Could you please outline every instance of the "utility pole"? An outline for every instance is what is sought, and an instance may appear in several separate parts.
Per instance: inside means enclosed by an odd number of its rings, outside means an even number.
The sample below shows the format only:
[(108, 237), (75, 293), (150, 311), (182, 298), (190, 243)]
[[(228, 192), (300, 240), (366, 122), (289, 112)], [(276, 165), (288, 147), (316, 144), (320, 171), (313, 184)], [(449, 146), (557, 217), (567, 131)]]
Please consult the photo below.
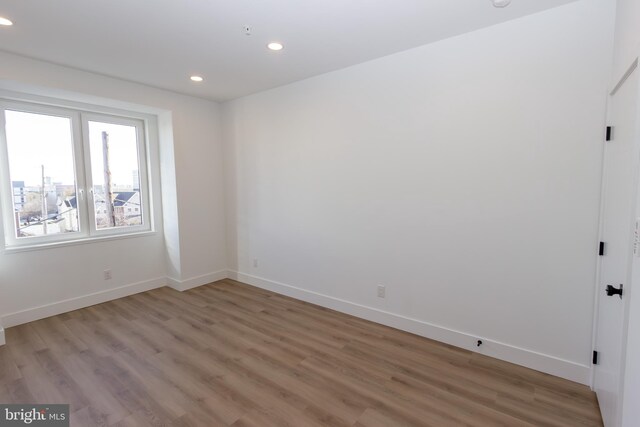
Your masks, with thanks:
[(22, 225), (20, 221), (20, 213), (19, 211), (15, 211), (15, 215), (16, 233), (16, 237), (21, 237), (21, 225)]
[(46, 190), (45, 185), (45, 172), (44, 165), (41, 165), (42, 180), (41, 193), (41, 207), (42, 215), (41, 213), (43, 224), (43, 234), (46, 235), (48, 234), (47, 225), (47, 217), (48, 215)]
[(103, 150), (104, 183), (105, 201), (107, 213), (107, 218), (111, 227), (115, 227), (116, 223), (115, 218), (111, 180), (111, 174), (109, 164), (109, 136), (107, 132), (103, 130), (102, 134)]

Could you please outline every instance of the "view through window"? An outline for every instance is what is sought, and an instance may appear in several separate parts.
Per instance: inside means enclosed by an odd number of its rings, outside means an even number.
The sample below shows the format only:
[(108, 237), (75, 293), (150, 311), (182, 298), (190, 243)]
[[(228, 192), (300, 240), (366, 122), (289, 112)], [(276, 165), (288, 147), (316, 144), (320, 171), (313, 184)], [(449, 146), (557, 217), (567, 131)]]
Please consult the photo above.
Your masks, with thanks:
[(10, 197), (3, 196), (4, 213), (11, 224), (5, 224), (7, 243), (25, 241), (52, 241), (148, 230), (147, 194), (144, 121), (136, 119), (20, 103), (20, 108), (14, 108), (12, 103), (3, 104), (3, 139), (6, 143), (4, 161), (9, 172), (3, 176), (3, 194), (6, 188)]
[(134, 126), (121, 125), (89, 121), (89, 132), (93, 189), (93, 199), (95, 214), (95, 225), (99, 229), (137, 225), (142, 225), (143, 220), (140, 193), (140, 181), (137, 146), (137, 132)]
[(71, 121), (69, 118), (5, 110), (6, 136), (15, 220), (16, 237), (38, 236), (79, 231), (77, 205), (70, 200), (75, 199), (76, 188)]

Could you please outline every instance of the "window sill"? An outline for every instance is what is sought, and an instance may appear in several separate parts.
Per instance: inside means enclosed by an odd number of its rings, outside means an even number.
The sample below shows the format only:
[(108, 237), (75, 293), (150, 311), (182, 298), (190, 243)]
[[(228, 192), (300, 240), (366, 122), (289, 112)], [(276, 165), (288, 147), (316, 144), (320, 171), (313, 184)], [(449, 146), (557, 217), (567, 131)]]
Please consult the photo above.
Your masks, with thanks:
[(156, 235), (158, 231), (152, 230), (151, 230), (132, 233), (120, 234), (96, 237), (89, 237), (65, 241), (61, 241), (48, 243), (28, 244), (21, 245), (5, 246), (4, 253), (8, 254), (57, 248), (70, 246), (90, 244), (115, 240), (147, 237)]

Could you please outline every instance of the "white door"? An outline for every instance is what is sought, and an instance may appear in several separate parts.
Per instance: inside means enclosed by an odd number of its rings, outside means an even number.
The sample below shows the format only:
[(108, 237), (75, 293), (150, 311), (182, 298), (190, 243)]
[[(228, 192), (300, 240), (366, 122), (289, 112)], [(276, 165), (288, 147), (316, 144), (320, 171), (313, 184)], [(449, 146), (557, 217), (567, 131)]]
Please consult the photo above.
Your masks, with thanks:
[[(601, 264), (597, 295), (596, 351), (598, 351), (598, 363), (594, 368), (594, 388), (597, 394), (604, 422), (606, 427), (619, 427), (621, 422), (622, 396), (622, 380), (626, 339), (626, 304), (631, 285), (631, 264), (633, 253), (638, 161), (639, 156), (638, 145), (638, 70), (632, 67), (631, 72), (614, 91), (610, 99), (609, 120), (612, 130), (611, 140), (605, 143), (605, 152), (603, 190), (603, 216), (601, 232), (601, 239), (605, 244), (604, 254), (601, 258)], [(606, 289), (615, 291), (623, 286), (622, 296), (616, 294), (608, 295)]]

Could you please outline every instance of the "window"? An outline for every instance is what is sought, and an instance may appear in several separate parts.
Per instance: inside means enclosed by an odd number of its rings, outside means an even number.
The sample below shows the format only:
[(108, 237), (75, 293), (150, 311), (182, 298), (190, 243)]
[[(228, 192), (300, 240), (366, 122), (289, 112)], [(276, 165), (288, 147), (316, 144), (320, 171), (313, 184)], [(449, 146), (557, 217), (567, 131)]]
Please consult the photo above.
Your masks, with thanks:
[(123, 117), (29, 103), (0, 100), (0, 157), (3, 221), (7, 246), (20, 246), (132, 233), (150, 230), (149, 201), (145, 131), (145, 121), (137, 118)]

